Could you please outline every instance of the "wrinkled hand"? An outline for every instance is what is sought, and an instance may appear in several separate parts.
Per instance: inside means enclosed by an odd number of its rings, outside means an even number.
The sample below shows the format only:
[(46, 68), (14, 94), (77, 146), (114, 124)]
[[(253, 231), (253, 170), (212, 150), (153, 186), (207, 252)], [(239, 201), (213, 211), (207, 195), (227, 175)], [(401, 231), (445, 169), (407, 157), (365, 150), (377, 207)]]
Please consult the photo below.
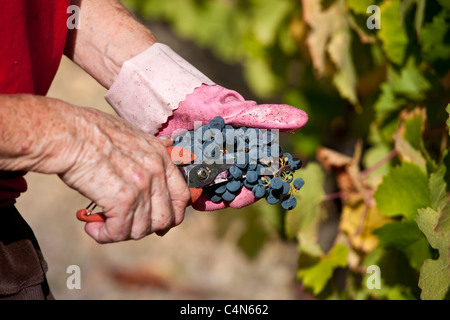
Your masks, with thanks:
[(70, 150), (78, 150), (68, 156), (74, 158), (69, 169), (59, 175), (64, 182), (84, 195), (101, 207), (106, 218), (106, 222), (91, 222), (86, 224), (85, 231), (99, 243), (115, 242), (130, 239), (139, 239), (154, 232), (161, 235), (182, 222), (185, 209), (190, 199), (190, 195), (184, 179), (178, 169), (172, 162), (166, 149), (172, 142), (146, 134), (130, 126), (126, 121), (103, 113), (93, 109), (81, 108), (83, 113), (78, 125), (78, 132), (81, 136), (77, 140), (80, 144)]

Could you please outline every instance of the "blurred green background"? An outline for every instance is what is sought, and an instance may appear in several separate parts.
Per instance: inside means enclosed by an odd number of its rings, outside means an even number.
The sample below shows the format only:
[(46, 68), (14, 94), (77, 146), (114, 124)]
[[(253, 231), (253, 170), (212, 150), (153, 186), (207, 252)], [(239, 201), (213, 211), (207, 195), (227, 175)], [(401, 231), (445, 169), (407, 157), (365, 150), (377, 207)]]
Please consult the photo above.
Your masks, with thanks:
[[(265, 103), (287, 103), (308, 112), (309, 120), (304, 129), (294, 134), (283, 134), (281, 145), (305, 164), (296, 174), (307, 182), (297, 196), (299, 205), (288, 213), (276, 205), (270, 206), (263, 200), (239, 211), (228, 209), (215, 213), (191, 212), (184, 223), (165, 237), (137, 242), (92, 249), (107, 259), (84, 260), (83, 265), (95, 265), (88, 272), (95, 274), (94, 270), (108, 261), (106, 269), (110, 270), (109, 285), (95, 298), (175, 298), (364, 299), (447, 299), (450, 276), (448, 261), (450, 230), (448, 133), (450, 92), (450, 3), (443, 0), (149, 0), (123, 0), (123, 4), (150, 28), (160, 42), (166, 43), (219, 85), (238, 91), (247, 99)], [(62, 283), (66, 276), (60, 270), (51, 278), (64, 298), (92, 298), (93, 288), (76, 293), (68, 292)], [(366, 268), (371, 265), (379, 265), (381, 286), (378, 290), (367, 285), (372, 279)], [(60, 89), (56, 79), (53, 93), (70, 100), (74, 85)], [(96, 100), (104, 93), (97, 88), (91, 99), (78, 104), (105, 104)], [(101, 275), (92, 275), (89, 282), (98, 286), (106, 281)], [(369, 28), (368, 21), (379, 21), (381, 29)], [(185, 242), (184, 256), (176, 246), (181, 242)], [(219, 273), (206, 272), (204, 262)], [(203, 233), (196, 230), (195, 223), (203, 224)], [(67, 259), (57, 263), (61, 269), (67, 264)], [(68, 61), (61, 67), (73, 68)], [(376, 4), (375, 12), (367, 9)]]

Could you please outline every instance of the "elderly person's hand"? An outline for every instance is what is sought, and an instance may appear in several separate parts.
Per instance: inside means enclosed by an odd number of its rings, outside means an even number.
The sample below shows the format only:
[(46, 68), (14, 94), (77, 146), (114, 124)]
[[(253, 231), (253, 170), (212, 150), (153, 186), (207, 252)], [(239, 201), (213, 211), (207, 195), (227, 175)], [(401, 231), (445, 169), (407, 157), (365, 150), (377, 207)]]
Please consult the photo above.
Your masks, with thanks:
[[(17, 171), (32, 171), (58, 175), (67, 185), (75, 189), (101, 207), (106, 218), (105, 222), (91, 222), (86, 224), (85, 231), (98, 242), (103, 243), (134, 239), (139, 239), (151, 233), (163, 233), (183, 220), (185, 209), (190, 199), (190, 194), (185, 181), (179, 170), (173, 163), (166, 149), (171, 143), (170, 139), (161, 139), (138, 130), (122, 119), (91, 108), (77, 107), (56, 99), (27, 95), (0, 95), (1, 114), (0, 121), (3, 137), (13, 139), (8, 143), (3, 143), (0, 149), (0, 170)], [(18, 132), (17, 127), (25, 129)]]

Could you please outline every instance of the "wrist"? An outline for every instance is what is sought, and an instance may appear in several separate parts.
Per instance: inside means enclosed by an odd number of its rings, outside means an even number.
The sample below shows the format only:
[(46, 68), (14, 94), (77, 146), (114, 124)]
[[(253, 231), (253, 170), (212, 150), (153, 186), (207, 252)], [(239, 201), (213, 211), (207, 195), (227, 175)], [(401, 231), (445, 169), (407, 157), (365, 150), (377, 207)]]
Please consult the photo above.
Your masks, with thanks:
[(44, 173), (60, 173), (69, 163), (69, 149), (73, 148), (73, 136), (77, 134), (72, 110), (73, 107), (62, 101), (55, 99), (31, 95), (1, 95), (0, 100), (0, 122), (4, 141), (8, 141), (0, 146), (0, 170), (15, 171), (34, 171)]
[(184, 101), (187, 95), (191, 94), (195, 89), (203, 84), (213, 85), (215, 83), (167, 46), (161, 43), (156, 43), (130, 60), (125, 61), (118, 76), (104, 97), (118, 114), (136, 127), (150, 134), (156, 134), (161, 127), (178, 107), (180, 102)]

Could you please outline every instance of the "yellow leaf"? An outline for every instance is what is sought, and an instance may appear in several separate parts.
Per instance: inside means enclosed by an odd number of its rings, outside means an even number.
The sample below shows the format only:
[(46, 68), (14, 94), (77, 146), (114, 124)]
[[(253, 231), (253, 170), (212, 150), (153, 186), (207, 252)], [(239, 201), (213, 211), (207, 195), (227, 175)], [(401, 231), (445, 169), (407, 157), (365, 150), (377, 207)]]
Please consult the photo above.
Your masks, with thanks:
[(345, 205), (342, 212), (339, 229), (347, 234), (353, 247), (364, 252), (368, 252), (374, 249), (378, 244), (378, 240), (376, 235), (372, 234), (372, 231), (380, 227), (386, 223), (393, 220), (380, 214), (376, 207), (366, 207), (362, 201), (354, 205)]

